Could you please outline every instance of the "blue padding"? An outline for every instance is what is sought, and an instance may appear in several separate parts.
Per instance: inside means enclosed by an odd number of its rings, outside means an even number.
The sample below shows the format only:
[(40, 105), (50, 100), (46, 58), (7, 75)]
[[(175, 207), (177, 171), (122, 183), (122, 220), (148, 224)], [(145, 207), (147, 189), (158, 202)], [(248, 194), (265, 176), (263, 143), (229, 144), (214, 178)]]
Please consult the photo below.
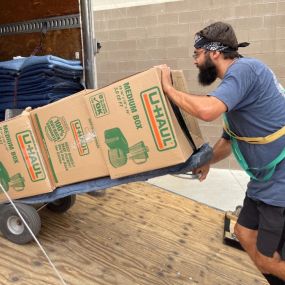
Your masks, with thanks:
[(117, 179), (112, 179), (109, 177), (100, 178), (65, 186), (58, 188), (53, 192), (18, 200), (21, 202), (29, 204), (40, 203), (46, 203), (75, 194), (79, 194), (97, 191), (128, 183), (141, 181), (145, 181), (151, 178), (157, 177), (169, 174), (179, 174), (189, 172), (198, 167), (206, 163), (211, 159), (213, 154), (212, 149), (208, 144), (204, 144), (196, 153), (192, 154), (188, 160), (184, 163), (173, 166), (142, 173), (130, 176)]

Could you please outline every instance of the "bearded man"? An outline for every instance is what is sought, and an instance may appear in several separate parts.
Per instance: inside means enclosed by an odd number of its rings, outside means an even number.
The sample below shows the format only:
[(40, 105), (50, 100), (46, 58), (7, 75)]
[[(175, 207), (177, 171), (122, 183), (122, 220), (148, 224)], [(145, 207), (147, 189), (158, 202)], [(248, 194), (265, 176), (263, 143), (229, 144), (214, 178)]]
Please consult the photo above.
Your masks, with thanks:
[(263, 63), (257, 59), (242, 57), (237, 50), (250, 44), (246, 43), (238, 43), (234, 30), (228, 23), (216, 22), (206, 27), (195, 35), (194, 52), (193, 56), (195, 64), (199, 70), (198, 79), (202, 86), (211, 85), (217, 78), (221, 80), (217, 88), (206, 95), (187, 94), (177, 90), (172, 86), (169, 67), (161, 64), (162, 76), (162, 86), (165, 93), (176, 105), (198, 118), (205, 121), (213, 121), (222, 115), (224, 119), (224, 129), (221, 137), (213, 147), (213, 159), (206, 165), (194, 170), (195, 174), (199, 172), (201, 181), (205, 179), (210, 169), (210, 164), (214, 164), (230, 155), (232, 151), (241, 165), (250, 177), (243, 206), (235, 228), (235, 234), (243, 247), (257, 267), (263, 274), (270, 284), (285, 284), (285, 261), (281, 258), (284, 251), (285, 196), (285, 92), (272, 71)]

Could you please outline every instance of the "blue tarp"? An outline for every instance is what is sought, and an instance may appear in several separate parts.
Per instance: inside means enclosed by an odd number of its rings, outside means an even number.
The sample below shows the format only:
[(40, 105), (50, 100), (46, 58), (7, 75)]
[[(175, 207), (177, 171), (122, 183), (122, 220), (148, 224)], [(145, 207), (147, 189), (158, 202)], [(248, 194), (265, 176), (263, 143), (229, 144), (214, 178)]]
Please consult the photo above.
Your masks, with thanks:
[(31, 197), (19, 200), (18, 201), (28, 204), (45, 203), (52, 202), (58, 199), (66, 197), (71, 195), (92, 192), (101, 190), (128, 183), (141, 181), (145, 181), (151, 178), (157, 177), (169, 174), (179, 174), (189, 172), (198, 167), (204, 164), (209, 161), (212, 157), (212, 148), (207, 144), (205, 144), (193, 154), (190, 157), (186, 162), (173, 166), (142, 173), (121, 178), (116, 179), (112, 179), (109, 177), (105, 177), (78, 183), (57, 188), (53, 192), (36, 196)]

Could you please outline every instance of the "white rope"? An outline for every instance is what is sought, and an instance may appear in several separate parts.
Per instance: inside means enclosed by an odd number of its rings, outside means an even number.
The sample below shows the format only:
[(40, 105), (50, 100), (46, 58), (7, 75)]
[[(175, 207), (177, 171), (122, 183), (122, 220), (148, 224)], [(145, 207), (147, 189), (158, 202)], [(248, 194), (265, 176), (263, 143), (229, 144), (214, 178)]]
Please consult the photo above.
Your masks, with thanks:
[(22, 215), (19, 211), (14, 203), (8, 194), (5, 190), (2, 184), (0, 182), (1, 189), (6, 196), (9, 201), (12, 205), (19, 216), (30, 233), (35, 241), (38, 245), (45, 256), (53, 269), (58, 277), (62, 285), (67, 285), (63, 278), (57, 269), (55, 265), (54, 265), (44, 249), (32, 231), (26, 222)]

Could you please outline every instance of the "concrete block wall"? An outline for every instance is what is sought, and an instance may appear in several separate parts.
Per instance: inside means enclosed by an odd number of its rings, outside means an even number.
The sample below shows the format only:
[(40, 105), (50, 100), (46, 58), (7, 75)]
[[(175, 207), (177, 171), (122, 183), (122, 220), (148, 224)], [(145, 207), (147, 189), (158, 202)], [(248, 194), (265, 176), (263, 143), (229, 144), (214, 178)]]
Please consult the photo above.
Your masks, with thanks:
[[(98, 41), (102, 44), (102, 48), (96, 58), (98, 77), (98, 88), (107, 85), (117, 80), (159, 64), (165, 63), (174, 69), (183, 69), (187, 78), (189, 87), (193, 94), (206, 94), (216, 86), (218, 82), (207, 88), (199, 86), (197, 79), (197, 70), (192, 61), (193, 47), (193, 38), (195, 33), (210, 23), (217, 21), (224, 21), (230, 23), (235, 29), (239, 42), (247, 41), (251, 43), (249, 47), (239, 50), (243, 55), (257, 58), (268, 64), (275, 73), (284, 87), (285, 85), (285, 0), (205, 0), (201, 1), (185, 0), (183, 1), (99, 11), (94, 11), (95, 34)], [(221, 134), (222, 126), (222, 120), (220, 118), (210, 123), (199, 121), (205, 139), (212, 145), (217, 141)], [(235, 169), (240, 169), (233, 156), (215, 165), (216, 168)]]

